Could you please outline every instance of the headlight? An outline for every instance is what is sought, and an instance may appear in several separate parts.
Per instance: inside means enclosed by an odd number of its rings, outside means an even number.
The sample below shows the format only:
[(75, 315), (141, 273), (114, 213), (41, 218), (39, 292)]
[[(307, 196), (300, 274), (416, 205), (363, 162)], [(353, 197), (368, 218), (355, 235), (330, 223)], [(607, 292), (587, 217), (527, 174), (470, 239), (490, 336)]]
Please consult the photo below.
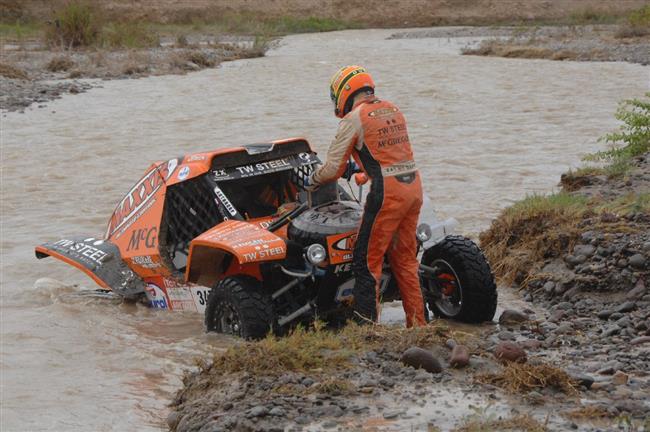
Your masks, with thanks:
[(326, 259), (326, 250), (322, 245), (318, 244), (312, 244), (307, 248), (306, 253), (306, 258), (311, 264), (316, 265), (322, 262)]
[(425, 242), (432, 238), (432, 232), (431, 228), (428, 224), (424, 223), (421, 223), (417, 228), (416, 232), (416, 236), (420, 242), (424, 243)]

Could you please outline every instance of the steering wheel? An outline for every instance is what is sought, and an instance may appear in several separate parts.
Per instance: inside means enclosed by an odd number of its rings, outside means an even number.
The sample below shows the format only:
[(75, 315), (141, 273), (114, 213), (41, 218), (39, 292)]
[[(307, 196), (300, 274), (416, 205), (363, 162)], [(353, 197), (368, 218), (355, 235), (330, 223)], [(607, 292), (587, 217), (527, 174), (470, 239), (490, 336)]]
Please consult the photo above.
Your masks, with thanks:
[(305, 211), (308, 207), (308, 203), (305, 202), (300, 205), (296, 207), (296, 208), (285, 214), (280, 217), (268, 226), (268, 231), (273, 232), (290, 222), (296, 217)]

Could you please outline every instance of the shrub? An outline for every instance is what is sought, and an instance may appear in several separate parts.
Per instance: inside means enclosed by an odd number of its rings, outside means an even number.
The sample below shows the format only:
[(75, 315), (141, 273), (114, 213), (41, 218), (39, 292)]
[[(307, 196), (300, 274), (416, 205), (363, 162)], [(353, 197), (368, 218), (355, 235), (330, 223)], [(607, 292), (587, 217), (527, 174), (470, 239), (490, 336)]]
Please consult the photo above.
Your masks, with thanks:
[(69, 47), (89, 46), (96, 41), (100, 32), (100, 26), (96, 11), (87, 3), (80, 1), (71, 1), (65, 5), (62, 9), (57, 12), (53, 26), (46, 32), (46, 40), (53, 45), (61, 45)]
[(19, 79), (24, 80), (29, 79), (27, 75), (24, 71), (10, 65), (0, 63), (0, 76), (12, 79)]
[(623, 166), (631, 161), (633, 157), (641, 155), (650, 151), (650, 92), (645, 94), (646, 99), (632, 99), (623, 101), (620, 105), (615, 115), (616, 118), (623, 123), (618, 131), (605, 135), (601, 140), (613, 146), (610, 149), (589, 155), (584, 159), (588, 160), (608, 162), (611, 166)]

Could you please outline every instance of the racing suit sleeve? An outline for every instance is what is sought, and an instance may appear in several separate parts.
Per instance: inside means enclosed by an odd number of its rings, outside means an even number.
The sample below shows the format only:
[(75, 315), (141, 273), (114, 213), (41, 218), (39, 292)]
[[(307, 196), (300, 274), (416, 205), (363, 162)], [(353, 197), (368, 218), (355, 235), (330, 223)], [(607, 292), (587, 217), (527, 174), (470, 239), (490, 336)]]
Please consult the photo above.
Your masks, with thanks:
[(342, 176), (346, 168), (350, 156), (358, 139), (357, 131), (352, 122), (349, 118), (343, 118), (340, 123), (336, 135), (329, 148), (325, 164), (318, 169), (312, 176), (312, 180), (315, 184), (320, 185), (332, 182), (336, 180)]

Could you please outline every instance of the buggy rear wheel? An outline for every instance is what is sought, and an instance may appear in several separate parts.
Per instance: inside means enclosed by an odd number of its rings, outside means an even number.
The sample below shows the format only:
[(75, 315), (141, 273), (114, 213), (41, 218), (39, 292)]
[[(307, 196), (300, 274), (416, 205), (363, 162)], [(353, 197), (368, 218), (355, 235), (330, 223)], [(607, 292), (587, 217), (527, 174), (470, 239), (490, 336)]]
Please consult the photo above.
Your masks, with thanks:
[(262, 339), (274, 328), (275, 316), (270, 296), (264, 291), (256, 279), (248, 276), (226, 277), (212, 289), (208, 298), (205, 313), (205, 323), (207, 331), (229, 334), (241, 337), (245, 339)]
[(447, 236), (445, 239), (424, 252), (421, 263), (431, 269), (421, 273), (421, 283), (424, 299), (431, 311), (437, 316), (471, 323), (475, 323), (492, 320), (496, 311), (497, 301), (497, 293), (495, 281), (489, 265), (484, 255), (474, 242), (462, 236)]

